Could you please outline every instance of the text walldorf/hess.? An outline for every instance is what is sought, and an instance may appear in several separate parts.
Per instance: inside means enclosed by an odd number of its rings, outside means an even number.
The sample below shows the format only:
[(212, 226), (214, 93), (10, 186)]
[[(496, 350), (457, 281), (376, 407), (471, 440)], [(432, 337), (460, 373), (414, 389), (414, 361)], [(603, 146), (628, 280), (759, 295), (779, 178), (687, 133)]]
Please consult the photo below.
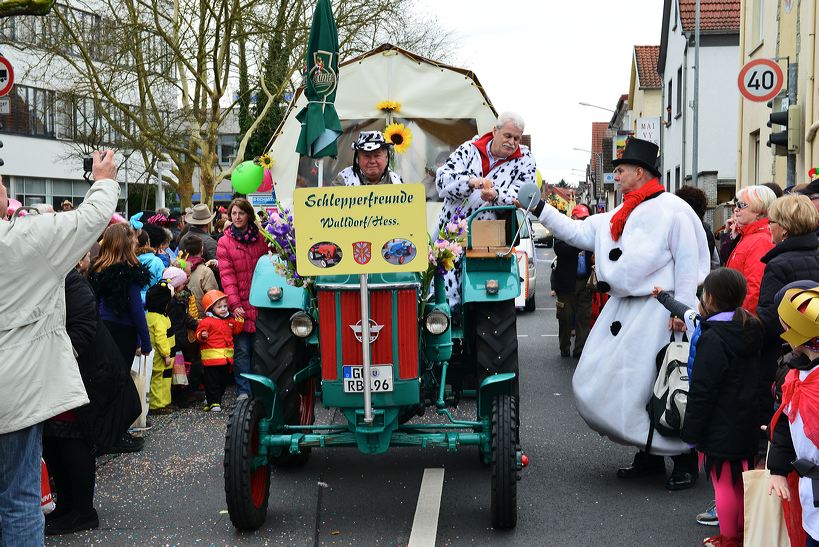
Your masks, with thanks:
[(386, 227), (398, 225), (398, 220), (395, 218), (380, 216), (368, 216), (358, 219), (350, 216), (340, 217), (326, 217), (321, 219), (321, 226), (326, 229), (339, 228), (357, 228), (366, 229), (372, 227)]

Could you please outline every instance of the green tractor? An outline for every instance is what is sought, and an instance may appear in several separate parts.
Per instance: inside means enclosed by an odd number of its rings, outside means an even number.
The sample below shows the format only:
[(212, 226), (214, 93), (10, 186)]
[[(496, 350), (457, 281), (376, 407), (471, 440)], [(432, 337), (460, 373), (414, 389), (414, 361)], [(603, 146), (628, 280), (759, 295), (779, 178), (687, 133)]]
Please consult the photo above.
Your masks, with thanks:
[[(452, 452), (467, 446), (477, 447), (481, 461), (491, 469), (491, 521), (496, 528), (513, 528), (517, 520), (516, 488), (521, 469), (529, 462), (519, 446), (517, 337), (514, 300), (521, 288), (513, 247), (518, 229), (513, 206), (485, 207), (506, 220), (493, 222), (496, 230), (502, 221), (502, 247), (480, 246), (472, 239), (473, 229), (480, 227), (474, 215), (468, 219), (467, 251), (462, 259), (462, 306), (453, 318), (440, 276), (435, 279), (433, 295), (422, 294), (420, 273), (369, 274), (364, 281), (357, 275), (326, 275), (315, 278), (315, 291), (288, 285), (275, 271), (275, 257), (261, 257), (252, 280), (250, 303), (259, 309), (254, 356), (254, 374), (244, 375), (251, 381), (252, 397), (238, 402), (227, 426), (224, 463), (226, 499), (231, 522), (239, 530), (256, 530), (266, 519), (272, 467), (304, 465), (314, 448), (357, 447), (363, 454), (380, 454), (393, 447), (443, 448)], [(464, 394), (476, 397), (476, 416), (471, 420), (455, 419), (450, 410)], [(314, 406), (318, 398), (325, 408), (338, 409), (346, 423), (315, 424)], [(440, 423), (417, 423), (412, 420), (430, 407), (443, 418)], [(365, 360), (369, 364), (370, 390), (365, 390)]]

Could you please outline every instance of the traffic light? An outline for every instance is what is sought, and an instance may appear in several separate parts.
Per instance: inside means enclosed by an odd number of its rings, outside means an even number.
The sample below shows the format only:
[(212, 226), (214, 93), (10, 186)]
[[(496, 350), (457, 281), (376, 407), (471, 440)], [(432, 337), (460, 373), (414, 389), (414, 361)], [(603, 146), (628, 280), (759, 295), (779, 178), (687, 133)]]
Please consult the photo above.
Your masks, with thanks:
[[(769, 127), (776, 125), (782, 126), (783, 130), (776, 132), (772, 131), (767, 142), (768, 147), (774, 146), (775, 155), (780, 155), (797, 154), (801, 147), (802, 136), (801, 125), (801, 106), (797, 104), (788, 106), (786, 110), (770, 113), (767, 125)], [(775, 101), (769, 101), (768, 106), (773, 107)]]

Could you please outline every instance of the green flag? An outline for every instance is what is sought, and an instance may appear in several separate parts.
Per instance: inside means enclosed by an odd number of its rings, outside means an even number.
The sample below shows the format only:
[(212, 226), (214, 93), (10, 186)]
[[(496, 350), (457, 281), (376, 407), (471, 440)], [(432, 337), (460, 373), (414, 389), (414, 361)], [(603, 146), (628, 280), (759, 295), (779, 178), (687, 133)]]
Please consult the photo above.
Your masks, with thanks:
[(301, 130), (295, 151), (304, 156), (318, 158), (337, 155), (337, 139), (342, 133), (341, 125), (334, 106), (338, 82), (338, 35), (329, 0), (318, 0), (313, 17), (306, 55), (304, 85), (308, 105), (298, 113), (297, 118), (301, 125)]

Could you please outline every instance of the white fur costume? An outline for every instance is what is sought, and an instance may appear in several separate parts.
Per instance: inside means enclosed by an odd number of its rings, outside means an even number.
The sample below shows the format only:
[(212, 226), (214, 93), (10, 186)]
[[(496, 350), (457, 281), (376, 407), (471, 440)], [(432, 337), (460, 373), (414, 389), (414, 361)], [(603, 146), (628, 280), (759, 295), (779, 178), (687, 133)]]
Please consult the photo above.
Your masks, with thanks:
[[(482, 160), (477, 148), (473, 143), (484, 137), (478, 136), (462, 144), (450, 155), (445, 164), (438, 169), (436, 175), (436, 185), (439, 195), (444, 201), (438, 224), (439, 231), (453, 216), (457, 208), (461, 206), (463, 214), (467, 218), (481, 207), (495, 205), (512, 205), (518, 194), (521, 185), (526, 182), (535, 182), (536, 172), (535, 161), (528, 147), (520, 145), (521, 156), (510, 160), (497, 163), (487, 174), (498, 194), (497, 200), (492, 203), (481, 200), (481, 189), (473, 189), (469, 187), (469, 179), (483, 176)], [(448, 271), (444, 276), (448, 303), (452, 306), (460, 303), (460, 265), (454, 270)], [(496, 219), (494, 211), (478, 214), (476, 220)]]
[[(362, 185), (362, 179), (354, 173), (352, 165), (340, 171), (332, 183), (333, 186), (358, 186)], [(389, 182), (393, 184), (402, 184), (402, 180), (400, 176), (389, 168), (388, 170)], [(363, 184), (381, 184), (385, 183), (386, 176), (383, 179), (376, 183), (367, 182)]]
[[(710, 270), (707, 241), (700, 220), (686, 203), (672, 194), (663, 193), (638, 205), (632, 212), (618, 241), (612, 240), (609, 223), (616, 210), (579, 221), (572, 220), (547, 204), (539, 218), (560, 239), (581, 249), (594, 251), (598, 281), (608, 283), (611, 297), (604, 307), (587, 340), (573, 379), (573, 389), (579, 413), (591, 428), (619, 443), (644, 448), (647, 438), (649, 423), (646, 407), (657, 374), (655, 360), (657, 353), (669, 340), (669, 312), (650, 295), (656, 285), (674, 294), (676, 299), (693, 308), (697, 307), (696, 289)], [(650, 453), (664, 456), (681, 454), (689, 449), (681, 440), (662, 436), (655, 432)]]

